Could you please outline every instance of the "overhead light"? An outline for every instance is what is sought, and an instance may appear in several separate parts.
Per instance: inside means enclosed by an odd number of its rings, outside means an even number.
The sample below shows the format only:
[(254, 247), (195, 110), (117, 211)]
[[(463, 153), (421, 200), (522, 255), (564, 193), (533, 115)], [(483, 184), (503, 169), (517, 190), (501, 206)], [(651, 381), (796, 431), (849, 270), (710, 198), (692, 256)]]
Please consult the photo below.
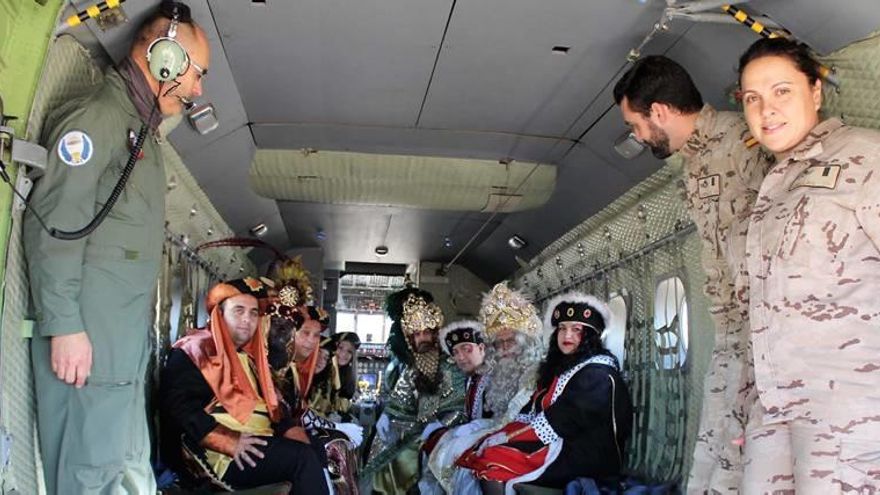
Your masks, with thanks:
[(382, 257), (387, 255), (389, 251), (389, 247), (382, 245), (376, 247), (374, 251), (376, 255)]
[(509, 238), (507, 242), (510, 248), (517, 250), (521, 249), (527, 245), (526, 241), (521, 237), (517, 235), (513, 235), (513, 236)]
[(636, 157), (644, 151), (645, 145), (638, 140), (632, 132), (628, 131), (617, 139), (614, 143), (614, 150), (625, 159), (632, 159)]
[(453, 245), (453, 243), (450, 237), (445, 237), (443, 243), (443, 247), (446, 248), (451, 248)]
[(263, 223), (258, 224), (253, 226), (249, 230), (252, 235), (256, 237), (262, 237), (266, 235), (268, 231), (268, 227)]
[(327, 236), (326, 232), (322, 229), (318, 229), (315, 234), (315, 236), (316, 240), (321, 241), (322, 241), (326, 240)]

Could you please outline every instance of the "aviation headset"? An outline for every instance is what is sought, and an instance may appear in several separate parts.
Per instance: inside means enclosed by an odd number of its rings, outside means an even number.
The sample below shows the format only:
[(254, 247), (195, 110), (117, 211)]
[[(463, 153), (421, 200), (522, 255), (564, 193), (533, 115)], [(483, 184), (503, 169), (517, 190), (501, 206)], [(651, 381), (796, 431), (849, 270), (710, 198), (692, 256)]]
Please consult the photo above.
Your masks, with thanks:
[(188, 7), (177, 2), (172, 2), (164, 2), (160, 8), (164, 11), (168, 7), (171, 11), (165, 15), (172, 20), (165, 36), (156, 39), (148, 46), (146, 56), (150, 72), (158, 81), (163, 82), (173, 81), (188, 70), (190, 63), (189, 54), (176, 38), (179, 22), (192, 22)]

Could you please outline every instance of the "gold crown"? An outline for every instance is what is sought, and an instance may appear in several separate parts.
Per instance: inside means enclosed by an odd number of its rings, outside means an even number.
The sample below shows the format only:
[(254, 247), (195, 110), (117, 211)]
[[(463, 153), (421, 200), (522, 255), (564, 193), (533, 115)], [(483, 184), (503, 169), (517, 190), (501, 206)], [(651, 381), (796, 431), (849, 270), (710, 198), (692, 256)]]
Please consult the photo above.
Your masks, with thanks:
[(417, 332), (429, 329), (439, 329), (443, 324), (444, 318), (441, 309), (434, 303), (428, 303), (425, 299), (414, 294), (410, 294), (405, 302), (403, 306), (403, 315), (401, 321), (402, 329), (405, 335), (411, 335)]
[(304, 268), (300, 255), (294, 258), (285, 260), (279, 263), (274, 267), (273, 278), (278, 289), (278, 295), (281, 299), (281, 303), (290, 307), (306, 304), (311, 304), (314, 299), (313, 290), (311, 286), (310, 273)]
[(503, 328), (507, 328), (535, 336), (539, 333), (540, 322), (534, 305), (519, 291), (510, 289), (505, 282), (494, 285), (491, 291), (484, 296), (479, 313), (479, 320), (485, 327), (485, 335), (490, 339)]

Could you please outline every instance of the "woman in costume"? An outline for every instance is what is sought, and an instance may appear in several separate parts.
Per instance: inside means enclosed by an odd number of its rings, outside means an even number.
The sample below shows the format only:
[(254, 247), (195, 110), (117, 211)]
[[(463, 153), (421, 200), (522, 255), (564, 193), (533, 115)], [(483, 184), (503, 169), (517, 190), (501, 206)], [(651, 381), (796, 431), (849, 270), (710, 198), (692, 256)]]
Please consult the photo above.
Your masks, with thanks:
[(549, 487), (562, 488), (570, 481), (578, 477), (587, 477), (601, 480), (618, 476), (623, 465), (623, 448), (632, 426), (632, 405), (627, 388), (621, 377), (617, 361), (602, 343), (601, 337), (610, 320), (610, 310), (606, 304), (593, 296), (570, 292), (551, 300), (545, 319), (545, 332), (550, 331), (547, 354), (539, 369), (536, 391), (514, 420), (476, 444), (459, 458), (457, 465), (470, 469), (479, 481), (484, 494), (514, 493), (514, 484), (527, 482)]
[(336, 346), (336, 352), (334, 358), (338, 371), (340, 386), (335, 412), (339, 414), (344, 421), (351, 421), (351, 415), (352, 403), (356, 400), (358, 376), (358, 363), (357, 354), (361, 343), (357, 334), (353, 332), (342, 332), (333, 335)]

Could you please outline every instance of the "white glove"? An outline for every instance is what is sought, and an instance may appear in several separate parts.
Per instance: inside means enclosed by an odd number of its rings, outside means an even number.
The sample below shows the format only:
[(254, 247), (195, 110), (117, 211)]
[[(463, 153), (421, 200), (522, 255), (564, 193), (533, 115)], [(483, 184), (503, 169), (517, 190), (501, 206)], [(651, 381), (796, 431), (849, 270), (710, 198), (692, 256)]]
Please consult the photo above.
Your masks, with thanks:
[(335, 423), (335, 429), (340, 431), (346, 435), (356, 448), (362, 443), (363, 437), (363, 427), (354, 423)]
[(377, 433), (383, 442), (387, 443), (390, 427), (390, 420), (387, 414), (383, 413), (380, 417), (376, 423), (376, 427)]
[(420, 437), (423, 442), (426, 441), (433, 432), (445, 426), (441, 422), (437, 421), (432, 422), (427, 424), (420, 436)]
[(484, 439), (479, 448), (477, 452), (478, 455), (482, 455), (485, 449), (491, 447), (502, 444), (506, 443), (508, 440), (507, 435), (503, 432), (497, 432)]

